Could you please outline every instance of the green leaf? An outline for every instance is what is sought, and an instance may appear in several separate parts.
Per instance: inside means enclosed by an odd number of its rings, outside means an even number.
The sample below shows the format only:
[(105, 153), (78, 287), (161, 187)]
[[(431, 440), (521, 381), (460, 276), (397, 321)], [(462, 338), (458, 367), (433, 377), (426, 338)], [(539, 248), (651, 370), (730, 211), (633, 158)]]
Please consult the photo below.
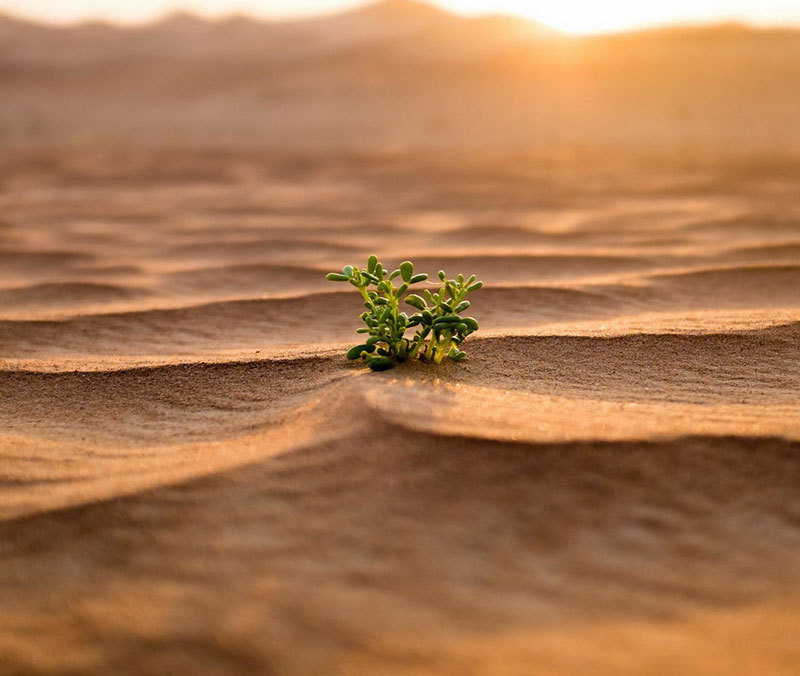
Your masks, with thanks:
[(472, 292), (482, 288), (483, 284), (483, 282), (482, 281), (478, 281), (471, 285), (471, 286), (467, 287), (467, 292)]
[(343, 274), (333, 272), (326, 274), (326, 279), (329, 281), (339, 281), (344, 282), (349, 281), (349, 277)]
[(385, 357), (371, 357), (367, 363), (370, 369), (374, 371), (382, 371), (390, 369), (394, 367), (394, 363), (391, 358)]
[(409, 261), (405, 261), (400, 264), (399, 268), (403, 279), (406, 282), (410, 282), (412, 276), (414, 272), (414, 265)]
[(470, 317), (463, 318), (463, 323), (466, 324), (468, 328), (472, 331), (476, 331), (479, 327), (478, 322), (474, 318)]
[(438, 276), (441, 281), (444, 282), (446, 281), (446, 275), (443, 269), (438, 271)]
[(409, 281), (409, 284), (414, 284), (422, 282), (428, 280), (428, 275), (425, 273), (422, 273), (412, 276)]
[(426, 309), (426, 304), (423, 298), (418, 295), (414, 294), (410, 294), (405, 298), (405, 302), (410, 305), (420, 310)]
[(346, 354), (347, 360), (355, 360), (359, 358), (364, 352), (370, 353), (374, 351), (375, 349), (374, 345), (363, 344), (352, 347)]
[(342, 273), (348, 277), (352, 276), (354, 272), (354, 269), (352, 265), (347, 265), (342, 268)]
[(378, 262), (377, 256), (371, 255), (368, 260), (368, 264), (367, 269), (369, 273), (374, 273)]
[(455, 311), (456, 313), (460, 313), (464, 311), (470, 307), (471, 303), (467, 300), (463, 300), (456, 306)]

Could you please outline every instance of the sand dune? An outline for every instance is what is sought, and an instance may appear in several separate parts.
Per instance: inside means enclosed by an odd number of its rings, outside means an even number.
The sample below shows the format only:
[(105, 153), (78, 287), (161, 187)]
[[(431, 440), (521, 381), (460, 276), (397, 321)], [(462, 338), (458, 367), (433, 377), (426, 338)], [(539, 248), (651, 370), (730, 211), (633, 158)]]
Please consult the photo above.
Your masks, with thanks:
[(688, 150), (703, 155), (747, 151), (763, 155), (797, 153), (800, 143), (795, 120), (800, 94), (787, 84), (800, 76), (800, 34), (793, 30), (758, 31), (735, 26), (655, 31), (632, 35), (568, 39), (524, 21), (458, 18), (413, 2), (393, 1), (338, 17), (284, 24), (262, 24), (241, 18), (217, 23), (184, 16), (135, 30), (95, 24), (64, 31), (5, 19), (0, 22), (3, 62), (0, 78), (0, 139), (10, 146), (71, 142), (83, 145), (126, 143), (161, 146), (323, 151), (379, 150), (383, 151), (490, 150), (657, 151), (675, 154)]
[[(267, 668), (287, 673), (322, 672), (333, 664), (347, 672), (405, 673), (411, 661), (419, 673), (526, 669), (555, 673), (590, 662), (626, 673), (659, 673), (663, 668), (703, 667), (709, 645), (720, 651), (721, 664), (750, 655), (752, 647), (727, 645), (741, 632), (759, 639), (760, 664), (775, 673), (789, 673), (796, 644), (785, 623), (797, 620), (791, 601), (797, 585), (796, 443), (774, 439), (700, 436), (660, 442), (518, 443), (419, 432), (362, 412), (342, 437), (306, 444), (283, 455), (118, 498), (2, 522), (3, 559), (12, 566), (14, 584), (3, 584), (3, 653), (27, 669), (98, 672), (108, 667), (150, 670), (169, 665), (218, 673)], [(622, 661), (607, 643), (622, 634), (637, 653)], [(73, 566), (68, 583), (51, 575), (65, 565)], [(28, 641), (33, 623), (42, 632), (35, 648)], [(285, 645), (304, 640), (306, 650), (286, 651)], [(382, 429), (377, 447), (369, 429)]]
[[(116, 152), (94, 167), (123, 156), (128, 179), (86, 178), (98, 195), (85, 219), (56, 158), (49, 192), (32, 199), (37, 182), (24, 165), (3, 175), (18, 188), (4, 193), (6, 261), (0, 286), (1, 389), (0, 654), (7, 673), (144, 673), (168, 669), (208, 673), (573, 673), (591, 666), (608, 673), (713, 673), (756, 659), (760, 671), (790, 675), (796, 662), (800, 519), (795, 498), (800, 484), (800, 300), (793, 224), (762, 225), (777, 203), (796, 208), (795, 190), (769, 174), (744, 189), (734, 181), (697, 201), (682, 184), (648, 190), (637, 171), (614, 169), (615, 196), (636, 189), (637, 200), (599, 200), (576, 165), (571, 198), (561, 207), (515, 196), (513, 171), (472, 195), (468, 187), (492, 167), (472, 158), (471, 170), (439, 168), (442, 191), (460, 196), (444, 211), (418, 159), (303, 160), (315, 179), (277, 177), (285, 160), (217, 156), (217, 176), (151, 185), (147, 157)], [(358, 297), (323, 280), (325, 271), (375, 250), (392, 262), (410, 255), (426, 270), (477, 271), (487, 282), (472, 308), (484, 335), (471, 340), (469, 361), (434, 371), (419, 364), (375, 375), (345, 363), (341, 351), (354, 337)], [(318, 201), (344, 195), (354, 201), (325, 223)], [(125, 193), (137, 184), (150, 196), (144, 216)], [(719, 214), (738, 214), (732, 237), (718, 238)], [(243, 171), (248, 190), (227, 177), (244, 167), (260, 167), (261, 180)], [(519, 178), (537, 169), (520, 160)], [(288, 201), (269, 206), (269, 193)]]
[[(460, 19), (418, 4), (394, 0), (376, 7), (313, 21), (268, 25), (241, 18), (209, 23), (183, 14), (137, 30), (96, 24), (59, 29), (0, 19), (0, 554), (0, 674), (536, 674), (797, 674), (800, 601), (800, 213), (796, 76), (800, 71), (799, 33), (724, 26), (572, 40), (510, 18)], [(470, 308), (482, 330), (465, 344), (470, 359), (436, 369), (413, 363), (376, 375), (344, 360), (362, 309), (357, 293), (325, 281), (324, 274), (375, 252), (390, 265), (411, 257), (420, 270), (477, 273), (486, 283)]]

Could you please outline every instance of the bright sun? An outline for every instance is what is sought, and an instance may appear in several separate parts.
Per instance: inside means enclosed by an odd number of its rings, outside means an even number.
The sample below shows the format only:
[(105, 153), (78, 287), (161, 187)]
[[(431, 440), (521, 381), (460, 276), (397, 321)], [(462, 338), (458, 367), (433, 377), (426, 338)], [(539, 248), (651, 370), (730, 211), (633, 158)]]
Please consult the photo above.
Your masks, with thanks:
[(568, 33), (585, 34), (624, 30), (659, 24), (698, 22), (731, 19), (741, 15), (736, 12), (743, 4), (734, 0), (671, 0), (667, 3), (648, 2), (641, 0), (436, 0), (438, 4), (458, 12), (469, 13), (481, 13), (492, 12), (512, 14), (532, 19)]

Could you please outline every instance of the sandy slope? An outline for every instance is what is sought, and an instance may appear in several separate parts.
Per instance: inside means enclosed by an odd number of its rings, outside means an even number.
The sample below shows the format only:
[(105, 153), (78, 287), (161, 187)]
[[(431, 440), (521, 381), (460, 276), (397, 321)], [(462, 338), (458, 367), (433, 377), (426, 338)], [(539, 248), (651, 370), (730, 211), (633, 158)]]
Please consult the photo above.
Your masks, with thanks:
[[(0, 661), (3, 673), (415, 673), (625, 673), (794, 673), (800, 612), (800, 296), (800, 202), (781, 172), (745, 183), (718, 169), (715, 187), (698, 196), (684, 186), (704, 173), (688, 171), (651, 189), (635, 170), (604, 172), (614, 196), (599, 195), (579, 165), (555, 179), (539, 161), (516, 159), (518, 181), (535, 175), (535, 191), (515, 194), (513, 173), (490, 181), (491, 165), (475, 158), (439, 168), (434, 192), (416, 159), (311, 160), (310, 177), (288, 177), (270, 156), (215, 156), (216, 177), (151, 180), (146, 156), (93, 156), (91, 177), (58, 169), (63, 157), (38, 156), (46, 172), (26, 173), (24, 162), (6, 164), (4, 193), (0, 342), (3, 346), (0, 458)], [(473, 307), (485, 334), (472, 340), (470, 362), (436, 371), (413, 365), (377, 376), (347, 365), (340, 351), (353, 337), (358, 299), (321, 279), (325, 270), (376, 250), (388, 261), (409, 255), (428, 268), (479, 273), (488, 283)], [(542, 206), (538, 195), (557, 193), (569, 198)]]
[[(0, 32), (0, 138), (0, 674), (584, 674), (797, 674), (800, 654), (800, 175), (793, 153), (798, 125), (779, 126), (798, 93), (775, 83), (798, 69), (796, 34), (765, 34), (728, 28), (572, 43), (572, 55), (520, 61), (518, 25), (495, 20), (471, 24), (395, 2), (376, 10), (288, 27), (235, 21), (209, 25), (183, 17), (138, 32), (91, 26), (61, 32), (4, 22)], [(391, 264), (412, 257), (423, 270), (476, 273), (487, 282), (472, 306), (482, 331), (468, 342), (469, 361), (435, 370), (414, 364), (376, 375), (345, 363), (361, 306), (356, 295), (324, 281), (324, 273), (374, 252)], [(703, 118), (648, 116), (665, 100), (680, 109), (710, 72), (736, 74), (703, 91)], [(418, 79), (419, 30), (462, 49), (428, 53), (424, 82)], [(441, 115), (471, 106), (454, 126), (420, 123), (432, 99)], [(519, 97), (533, 77), (547, 91), (566, 81), (562, 99)], [(569, 118), (554, 126), (523, 125), (561, 111)], [(377, 43), (385, 49), (371, 66), (355, 67)], [(358, 111), (372, 122), (362, 126), (339, 110)], [(217, 100), (241, 111), (233, 124)], [(66, 90), (61, 118), (48, 113)], [(536, 32), (538, 49), (556, 39)], [(392, 106), (408, 99), (417, 112)], [(661, 72), (660, 86), (642, 75)], [(548, 152), (530, 152), (544, 138)]]

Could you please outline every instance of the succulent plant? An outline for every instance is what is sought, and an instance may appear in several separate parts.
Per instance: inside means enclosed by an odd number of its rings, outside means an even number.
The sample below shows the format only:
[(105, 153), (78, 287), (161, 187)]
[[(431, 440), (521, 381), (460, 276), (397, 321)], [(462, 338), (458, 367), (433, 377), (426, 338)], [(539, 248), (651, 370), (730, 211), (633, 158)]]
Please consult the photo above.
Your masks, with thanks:
[[(416, 273), (413, 262), (406, 261), (393, 271), (386, 270), (373, 254), (364, 270), (348, 264), (340, 272), (329, 273), (325, 278), (335, 282), (348, 282), (357, 288), (363, 299), (366, 311), (359, 315), (365, 325), (357, 331), (365, 336), (364, 341), (348, 350), (347, 358), (353, 360), (362, 359), (374, 371), (385, 370), (409, 359), (418, 359), (424, 362), (439, 364), (447, 358), (457, 362), (467, 357), (461, 346), (466, 337), (478, 329), (477, 320), (462, 315), (471, 306), (466, 296), (482, 287), (483, 283), (473, 275), (468, 278), (461, 274), (450, 280), (442, 270), (437, 274), (442, 285), (437, 289), (424, 288), (421, 294), (411, 293), (412, 286), (428, 280), (427, 273)], [(403, 303), (417, 311), (410, 315), (400, 309)], [(405, 335), (412, 328), (415, 332), (410, 338)]]

